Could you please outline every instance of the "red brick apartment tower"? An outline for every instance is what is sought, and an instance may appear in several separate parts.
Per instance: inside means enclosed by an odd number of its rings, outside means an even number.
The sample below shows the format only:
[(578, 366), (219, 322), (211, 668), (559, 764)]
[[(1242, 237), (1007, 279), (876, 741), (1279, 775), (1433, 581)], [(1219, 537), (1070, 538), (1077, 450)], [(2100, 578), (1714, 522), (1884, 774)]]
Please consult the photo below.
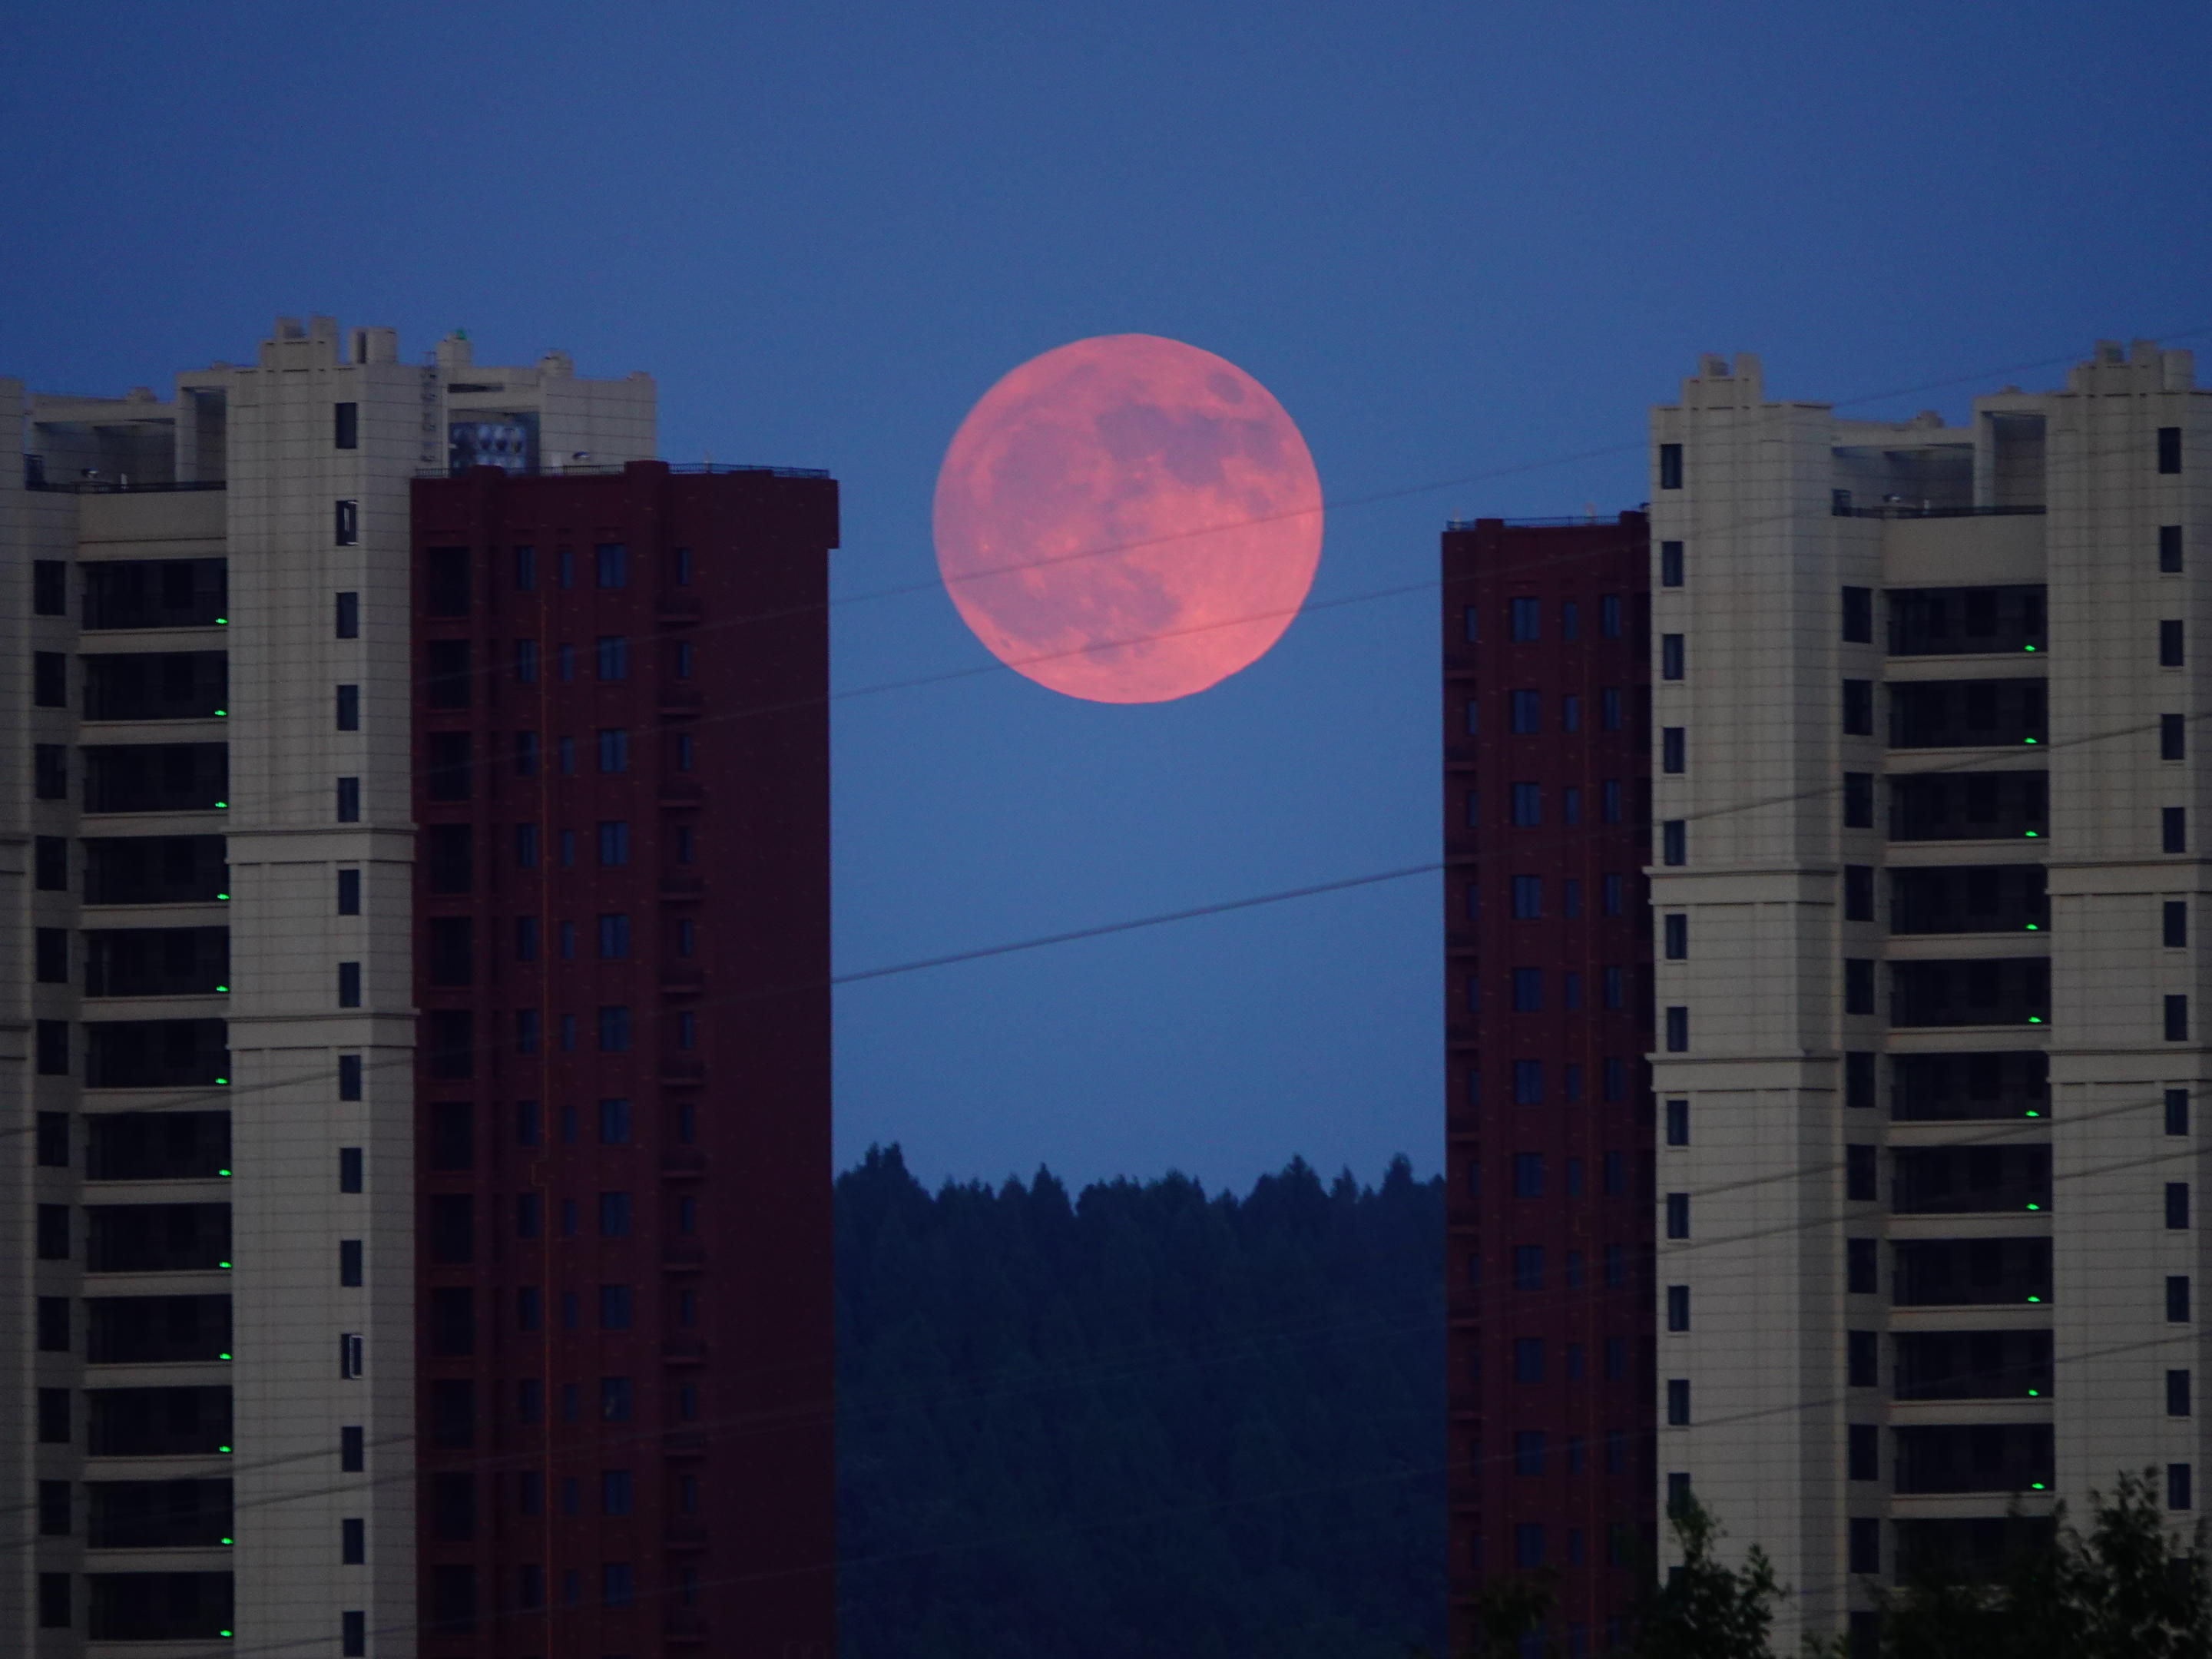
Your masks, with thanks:
[(633, 463), (595, 476), (514, 476), (488, 466), (414, 484), (419, 1279), (419, 1525), (423, 1659), (601, 1659), (604, 1655), (829, 1659), (834, 1651), (826, 560), (838, 537), (836, 487), (824, 474)]
[(1445, 802), (1451, 1569), (1455, 1641), (1467, 1638), (1469, 1602), (1485, 1580), (1539, 1569), (1556, 1574), (1559, 1601), (1548, 1631), (1569, 1656), (1604, 1651), (1621, 1640), (1644, 1579), (1653, 1517), (1652, 1200), (1650, 927), (1644, 868), (1649, 858), (1647, 519), (1626, 512), (1613, 523), (1455, 523), (1442, 536)]

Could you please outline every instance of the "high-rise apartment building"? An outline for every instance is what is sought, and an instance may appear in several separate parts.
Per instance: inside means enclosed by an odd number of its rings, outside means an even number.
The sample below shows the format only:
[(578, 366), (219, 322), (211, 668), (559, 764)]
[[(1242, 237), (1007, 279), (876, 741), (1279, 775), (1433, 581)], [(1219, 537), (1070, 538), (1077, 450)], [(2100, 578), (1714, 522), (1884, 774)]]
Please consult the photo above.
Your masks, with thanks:
[(2203, 674), (2212, 510), (2212, 394), (2194, 389), (2187, 353), (2103, 343), (2059, 391), (1980, 396), (1967, 423), (1849, 421), (1824, 404), (1768, 400), (1754, 358), (1711, 358), (1651, 420), (1657, 987), (1659, 1494), (1694, 1493), (1741, 1546), (1760, 1542), (1794, 1589), (1778, 1646), (1802, 1627), (1872, 1640), (1873, 1589), (1929, 1558), (1980, 1571), (2052, 1507), (2149, 1467), (2178, 1524), (2194, 1519), (2208, 1450), (2197, 1401), (2205, 1378), (2202, 1115), (2206, 1109), (2205, 852), (2212, 805)]
[(1451, 1564), (1455, 1641), (1468, 1637), (1468, 1602), (1484, 1579), (1519, 1572), (1551, 1575), (1558, 1595), (1550, 1632), (1560, 1652), (1581, 1656), (1617, 1641), (1642, 1595), (1652, 1526), (1650, 937), (1644, 868), (1650, 860), (1648, 565), (1645, 516), (1626, 512), (1613, 522), (1455, 524), (1442, 540), (1447, 986), (1447, 1162)]
[(0, 956), (21, 1089), (0, 1158), (12, 1254), (0, 1319), (18, 1358), (0, 1392), (0, 1467), (27, 1536), (0, 1589), (0, 1627), (39, 1656), (242, 1647), (345, 1656), (700, 1653), (743, 1631), (782, 1653), (829, 1650), (827, 857), (822, 592), (836, 487), (817, 475), (679, 475), (653, 461), (652, 382), (580, 380), (559, 353), (524, 368), (478, 367), (458, 336), (423, 365), (402, 364), (393, 335), (283, 320), (254, 362), (179, 375), (173, 399), (30, 397), (0, 381), (12, 462), (0, 485), (5, 732), (14, 945)]

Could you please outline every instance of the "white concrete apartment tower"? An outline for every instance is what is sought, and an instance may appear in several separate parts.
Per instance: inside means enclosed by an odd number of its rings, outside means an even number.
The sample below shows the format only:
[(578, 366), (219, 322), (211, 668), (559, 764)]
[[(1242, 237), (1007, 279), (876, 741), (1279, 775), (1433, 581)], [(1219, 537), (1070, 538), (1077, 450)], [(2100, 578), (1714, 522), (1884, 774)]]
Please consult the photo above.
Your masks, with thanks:
[(0, 1582), (0, 1647), (43, 1656), (255, 1648), (305, 1654), (411, 1654), (415, 1620), (414, 1168), (410, 481), (456, 465), (617, 464), (652, 453), (652, 382), (579, 380), (559, 353), (525, 368), (477, 368), (458, 336), (422, 364), (403, 363), (392, 331), (281, 320), (253, 362), (179, 374), (172, 399), (50, 397), (0, 381), (0, 420), (15, 442), (0, 483), (0, 703), (9, 787), (0, 793), (0, 869), (15, 941), (0, 963), (16, 1113), (0, 1146), (11, 1249), (1, 1279), (0, 1474), (29, 1544)]
[(1652, 419), (1656, 1006), (1659, 1457), (1662, 1504), (1691, 1490), (1742, 1547), (1762, 1543), (1796, 1591), (1784, 1621), (1871, 1643), (1874, 1589), (1921, 1559), (1984, 1572), (2035, 1518), (2148, 1468), (2180, 1526), (2194, 1520), (2204, 1462), (2201, 1130), (2208, 1073), (2203, 973), (2212, 740), (2193, 655), (2212, 647), (2212, 393), (2194, 389), (2188, 353), (2102, 343), (2060, 391), (1979, 397), (1969, 426), (1844, 420), (1828, 404), (1768, 401), (1754, 358), (1711, 358)]

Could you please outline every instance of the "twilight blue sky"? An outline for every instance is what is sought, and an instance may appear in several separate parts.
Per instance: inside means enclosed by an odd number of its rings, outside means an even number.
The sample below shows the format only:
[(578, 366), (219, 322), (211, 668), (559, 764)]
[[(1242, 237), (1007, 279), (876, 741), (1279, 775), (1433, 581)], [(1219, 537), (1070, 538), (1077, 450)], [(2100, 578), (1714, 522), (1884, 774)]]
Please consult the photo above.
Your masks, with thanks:
[[(44, 388), (109, 392), (250, 350), (279, 312), (398, 325), (410, 354), (458, 325), (495, 362), (566, 347), (586, 374), (656, 374), (668, 456), (827, 465), (844, 483), (846, 595), (928, 579), (928, 496), (940, 451), (970, 402), (1014, 363), (1076, 337), (1164, 333), (1228, 356), (1266, 383), (1303, 426), (1332, 501), (1500, 472), (1333, 514), (1315, 597), (1338, 598), (1428, 575), (1446, 515), (1614, 510), (1644, 495), (1639, 422), (1705, 349), (1761, 351), (1772, 392), (1899, 416), (2008, 380), (2045, 385), (2097, 337), (2212, 330), (2203, 78), (2212, 17), (2200, 3), (1693, 4), (1118, 0), (1116, 3), (481, 4), (85, 4), (11, 14), (0, 125), (11, 164), (0, 280), (0, 368)], [(1258, 665), (1193, 700), (1140, 708), (1074, 702), (1004, 671), (836, 705), (839, 965), (847, 970), (1425, 860), (1437, 850), (1431, 597), (1417, 594), (1309, 614)], [(1046, 1161), (1075, 1179), (1170, 1167), (1237, 1182), (1294, 1154), (1373, 1176), (1393, 1152), (1440, 1162), (1436, 886), (1417, 880), (850, 988), (839, 1000), (839, 1158), (896, 1137), (923, 1175), (994, 1176)], [(939, 592), (836, 608), (836, 678), (848, 690), (988, 660)]]

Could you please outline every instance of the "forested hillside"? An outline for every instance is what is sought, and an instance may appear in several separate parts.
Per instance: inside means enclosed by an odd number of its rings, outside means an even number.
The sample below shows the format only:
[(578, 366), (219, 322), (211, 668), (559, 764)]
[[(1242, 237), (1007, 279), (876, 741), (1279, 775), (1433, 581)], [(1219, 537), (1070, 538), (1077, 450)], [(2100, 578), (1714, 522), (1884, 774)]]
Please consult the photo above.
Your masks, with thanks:
[(1074, 1199), (1054, 1177), (925, 1190), (893, 1149), (876, 1152), (837, 1181), (842, 1651), (846, 1659), (1401, 1659), (1410, 1642), (1440, 1643), (1444, 1540), (1441, 1183), (1416, 1182), (1402, 1160), (1371, 1190), (1343, 1176), (1327, 1187), (1302, 1162), (1259, 1182), (1248, 1197), (1209, 1194), (1182, 1176), (1091, 1186)]

